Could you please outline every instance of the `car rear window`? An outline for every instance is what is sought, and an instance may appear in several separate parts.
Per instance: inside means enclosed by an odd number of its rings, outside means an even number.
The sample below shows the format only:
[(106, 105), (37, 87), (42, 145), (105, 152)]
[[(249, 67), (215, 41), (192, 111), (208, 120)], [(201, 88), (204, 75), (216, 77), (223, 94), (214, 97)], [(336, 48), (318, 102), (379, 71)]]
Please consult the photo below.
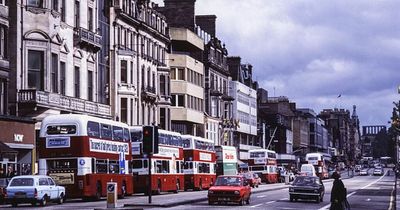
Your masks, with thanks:
[(32, 178), (16, 178), (11, 181), (10, 186), (33, 186), (34, 182), (34, 179)]

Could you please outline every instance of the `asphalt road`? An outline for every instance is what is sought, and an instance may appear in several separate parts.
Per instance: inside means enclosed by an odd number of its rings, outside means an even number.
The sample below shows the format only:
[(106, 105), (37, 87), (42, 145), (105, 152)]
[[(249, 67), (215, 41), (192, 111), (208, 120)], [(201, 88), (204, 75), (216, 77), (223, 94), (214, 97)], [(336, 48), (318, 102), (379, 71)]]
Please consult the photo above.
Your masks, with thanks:
[[(262, 185), (258, 188), (252, 189), (251, 201), (249, 205), (239, 206), (235, 204), (219, 205), (215, 205), (209, 206), (205, 199), (207, 196), (207, 191), (185, 192), (180, 192), (177, 194), (169, 193), (157, 196), (153, 196), (153, 205), (147, 205), (148, 197), (141, 195), (135, 195), (118, 201), (118, 206), (131, 205), (135, 206), (126, 209), (172, 209), (176, 210), (191, 209), (247, 209), (284, 209), (288, 210), (293, 209), (316, 209), (318, 210), (329, 209), (330, 192), (332, 187), (332, 180), (324, 180), (325, 192), (324, 201), (318, 204), (312, 201), (300, 200), (296, 202), (289, 202), (288, 185), (280, 184), (276, 184)], [(394, 184), (394, 176), (388, 176), (386, 172), (384, 176), (356, 176), (352, 178), (343, 180), (348, 192), (348, 199), (352, 210), (357, 209), (371, 209), (378, 210), (383, 209), (387, 210), (389, 207)], [(106, 200), (104, 200), (93, 202), (83, 202), (80, 200), (69, 200), (65, 203), (61, 205), (51, 204), (45, 207), (33, 207), (27, 204), (21, 204), (16, 210), (37, 208), (45, 210), (56, 209), (83, 209), (85, 210), (106, 208)], [(190, 201), (192, 202), (176, 206), (175, 207), (174, 203), (183, 201)], [(14, 209), (10, 206), (0, 205), (0, 209)], [(172, 204), (169, 208), (161, 206), (167, 203)], [(372, 173), (372, 169), (368, 172)]]

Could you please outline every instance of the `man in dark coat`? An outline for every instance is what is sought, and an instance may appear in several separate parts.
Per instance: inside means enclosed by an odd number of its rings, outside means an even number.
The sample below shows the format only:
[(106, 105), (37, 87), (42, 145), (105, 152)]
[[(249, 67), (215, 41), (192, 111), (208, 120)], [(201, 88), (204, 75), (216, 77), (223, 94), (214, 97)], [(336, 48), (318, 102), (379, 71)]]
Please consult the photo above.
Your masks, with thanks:
[(341, 179), (340, 180), (340, 175), (337, 171), (332, 174), (332, 178), (334, 178), (334, 180), (331, 192), (331, 197), (330, 202), (331, 200), (331, 205), (330, 210), (341, 210), (345, 209), (345, 205), (346, 195), (347, 193), (343, 183)]

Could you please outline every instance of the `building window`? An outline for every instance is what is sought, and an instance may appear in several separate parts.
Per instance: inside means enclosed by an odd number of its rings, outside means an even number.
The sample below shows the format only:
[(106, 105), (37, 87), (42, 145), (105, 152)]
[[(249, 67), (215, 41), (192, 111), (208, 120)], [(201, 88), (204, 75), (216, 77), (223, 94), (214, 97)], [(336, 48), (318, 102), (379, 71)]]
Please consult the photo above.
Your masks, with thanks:
[(89, 101), (93, 101), (93, 87), (94, 89), (93, 84), (93, 71), (88, 70), (88, 99)]
[(5, 109), (6, 111), (6, 85), (5, 81), (1, 80), (0, 81), (0, 114), (2, 115), (6, 114)]
[(0, 30), (0, 57), (5, 58), (7, 58), (8, 50), (7, 43), (8, 35), (8, 31), (6, 26), (1, 25)]
[(75, 1), (74, 16), (74, 26), (77, 28), (81, 27), (80, 26), (80, 3), (79, 1)]
[(127, 102), (127, 98), (121, 98), (121, 103), (120, 101), (121, 105), (120, 110), (121, 115), (120, 113), (121, 117), (120, 115), (121, 122), (127, 123), (127, 117), (128, 119), (127, 114), (128, 112), (127, 107), (128, 109)]
[(62, 0), (61, 7), (61, 21), (65, 22), (66, 18), (66, 0)]
[(176, 68), (171, 68), (170, 74), (171, 76), (171, 80), (175, 80), (176, 78)]
[(128, 72), (127, 67), (127, 61), (125, 60), (121, 60), (121, 64), (120, 62), (121, 68), (120, 66), (121, 71), (120, 69), (121, 73), (120, 71), (121, 76), (120, 81), (121, 79), (121, 83), (127, 83), (127, 72), (128, 74), (127, 70)]
[(165, 78), (167, 78), (163, 75), (160, 75), (160, 80), (159, 84), (160, 88), (160, 95), (166, 95), (166, 90), (165, 92), (166, 88), (165, 87), (166, 83)]
[(130, 73), (131, 71), (130, 79), (130, 83), (133, 84), (134, 82), (134, 66), (132, 60), (130, 63)]
[(80, 68), (75, 66), (74, 73), (74, 90), (75, 96), (76, 98), (80, 98)]
[(66, 67), (65, 62), (60, 62), (60, 94), (65, 95), (65, 73)]
[(54, 53), (52, 53), (51, 60), (51, 92), (56, 93), (58, 93), (58, 55)]
[(177, 105), (180, 107), (184, 107), (184, 95), (178, 95), (178, 101)]
[(27, 0), (27, 5), (33, 7), (43, 8), (43, 0)]
[(59, 7), (58, 2), (58, 0), (52, 0), (51, 3), (52, 3), (51, 8), (53, 10), (58, 11), (58, 5)]
[(185, 80), (185, 74), (184, 73), (185, 69), (181, 68), (179, 68), (178, 71), (178, 78), (176, 79), (181, 80)]
[(89, 7), (88, 8), (88, 30), (92, 31), (93, 29), (93, 8)]
[(28, 88), (32, 88), (40, 90), (44, 90), (44, 65), (43, 67), (44, 62), (44, 58), (43, 56), (44, 52), (42, 51), (28, 50)]

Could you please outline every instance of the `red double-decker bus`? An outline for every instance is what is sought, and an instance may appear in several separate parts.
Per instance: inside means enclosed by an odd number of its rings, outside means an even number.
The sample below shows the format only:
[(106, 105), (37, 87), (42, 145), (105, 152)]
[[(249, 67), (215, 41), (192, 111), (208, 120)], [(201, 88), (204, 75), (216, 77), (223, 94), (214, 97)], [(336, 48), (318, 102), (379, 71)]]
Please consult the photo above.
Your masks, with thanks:
[(126, 124), (109, 120), (84, 115), (70, 114), (49, 116), (43, 119), (40, 132), (40, 138), (37, 143), (38, 147), (39, 163), (39, 174), (48, 175), (52, 177), (58, 184), (66, 187), (66, 196), (69, 198), (92, 198), (99, 199), (107, 194), (106, 185), (109, 181), (117, 182), (118, 191), (118, 195), (122, 197), (133, 193), (132, 175), (129, 174), (128, 161), (131, 160), (129, 127)]
[(252, 149), (254, 150), (249, 150), (249, 171), (251, 171), (258, 174), (261, 178), (263, 182), (270, 183), (277, 183), (278, 181), (277, 164), (276, 156), (276, 152), (271, 150), (263, 149)]
[(208, 189), (214, 182), (216, 178), (215, 163), (216, 165), (216, 155), (214, 147), (214, 142), (210, 140), (199, 137), (188, 135), (182, 135), (183, 142), (184, 154), (184, 167), (183, 172), (185, 175), (185, 190), (190, 189), (197, 190)]
[[(151, 181), (152, 185), (151, 188), (154, 193), (159, 194), (162, 192), (174, 192), (176, 193), (184, 187), (183, 160), (184, 160), (182, 143), (182, 139), (179, 133), (158, 129), (159, 141), (158, 153), (152, 155), (151, 160)], [(142, 148), (143, 134), (143, 126), (134, 126), (130, 128), (132, 143), (132, 158), (131, 165), (133, 177), (135, 184), (134, 193), (141, 192), (147, 193), (149, 185), (148, 175), (149, 169), (149, 159), (143, 152)]]

